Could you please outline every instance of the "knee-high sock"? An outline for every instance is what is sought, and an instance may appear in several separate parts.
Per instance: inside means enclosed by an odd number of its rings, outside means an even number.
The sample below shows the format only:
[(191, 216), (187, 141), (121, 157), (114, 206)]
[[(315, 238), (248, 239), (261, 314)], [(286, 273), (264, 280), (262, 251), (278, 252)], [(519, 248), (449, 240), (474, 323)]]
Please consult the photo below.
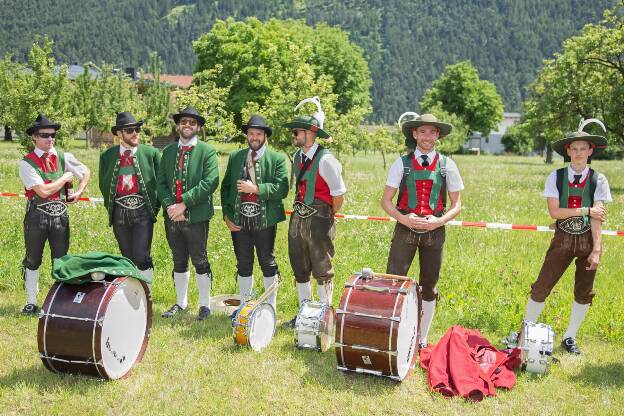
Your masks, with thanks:
[(333, 297), (333, 281), (326, 281), (323, 285), (319, 284), (317, 286), (317, 290), (320, 302), (325, 303), (331, 306)]
[(570, 318), (567, 330), (563, 336), (563, 340), (564, 339), (569, 337), (574, 339), (589, 309), (590, 304), (579, 304), (574, 301), (572, 305), (571, 310)]
[(254, 282), (253, 274), (252, 276), (242, 276), (238, 275), (237, 279), (239, 287), (239, 291), (241, 298), (242, 303), (246, 302), (250, 300)]
[(147, 279), (149, 279), (152, 283), (148, 283), (147, 284), (150, 289), (153, 283), (153, 272), (153, 268), (149, 268), (145, 270), (140, 270), (141, 275)]
[(188, 305), (188, 300), (187, 295), (190, 276), (190, 272), (188, 271), (183, 273), (178, 273), (174, 272), (174, 280), (176, 291), (177, 299), (176, 303), (185, 310)]
[(429, 330), (431, 326), (434, 315), (436, 303), (436, 300), (432, 301), (422, 301), (423, 309), (423, 314), (421, 322), (421, 328), (420, 343), (427, 343), (427, 339)]
[[(277, 275), (273, 275), (275, 276), (264, 276), (263, 279), (264, 287), (265, 291), (269, 289), (274, 283), (277, 279)], [(273, 306), (276, 311), (276, 304), (277, 290), (276, 290), (267, 298), (267, 302)]]
[(37, 304), (37, 296), (39, 287), (38, 282), (39, 284), (39, 270), (31, 270), (25, 267), (25, 287), (27, 298), (27, 304)]
[(311, 282), (307, 281), (309, 282), (303, 283), (296, 282), (298, 283), (296, 283), (298, 299), (299, 306), (301, 306), (304, 301), (307, 300), (312, 300), (312, 293)]
[(198, 286), (199, 298), (199, 306), (205, 306), (210, 308), (210, 297), (212, 276), (209, 272), (205, 274), (197, 274), (196, 277)]
[(526, 307), (525, 315), (524, 320), (536, 323), (545, 305), (545, 302), (536, 302), (529, 298)]

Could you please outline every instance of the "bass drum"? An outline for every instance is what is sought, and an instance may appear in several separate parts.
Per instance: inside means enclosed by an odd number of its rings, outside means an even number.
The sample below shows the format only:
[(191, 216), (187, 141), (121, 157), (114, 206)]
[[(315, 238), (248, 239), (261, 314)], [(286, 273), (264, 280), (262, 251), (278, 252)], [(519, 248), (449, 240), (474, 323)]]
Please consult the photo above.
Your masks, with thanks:
[(104, 280), (78, 285), (74, 285), (58, 282), (52, 286), (42, 306), (38, 327), (38, 349), (44, 365), (53, 372), (80, 373), (106, 379), (117, 379), (127, 377), (134, 365), (140, 362), (146, 350), (151, 330), (152, 318), (152, 302), (149, 288), (144, 282), (130, 277), (108, 277)]
[(388, 275), (376, 275), (372, 274), (357, 274), (351, 277), (345, 285), (339, 307), (336, 311), (337, 318), (335, 342), (335, 350), (339, 370), (356, 372), (388, 377), (400, 382), (412, 373), (417, 355), (418, 329), (421, 311), (419, 293), (417, 284), (407, 277)]

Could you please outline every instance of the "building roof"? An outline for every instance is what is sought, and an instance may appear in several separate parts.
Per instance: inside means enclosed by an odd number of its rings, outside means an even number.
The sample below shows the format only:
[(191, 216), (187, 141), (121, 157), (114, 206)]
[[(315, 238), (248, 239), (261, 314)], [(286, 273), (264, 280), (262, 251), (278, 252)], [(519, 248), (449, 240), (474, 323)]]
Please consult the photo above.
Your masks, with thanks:
[[(167, 83), (180, 88), (185, 88), (183, 89), (189, 88), (192, 82), (193, 76), (191, 75), (184, 75), (164, 74), (160, 74), (160, 78), (161, 82)], [(153, 74), (149, 73), (142, 74), (142, 78), (146, 80), (153, 80), (154, 78)]]

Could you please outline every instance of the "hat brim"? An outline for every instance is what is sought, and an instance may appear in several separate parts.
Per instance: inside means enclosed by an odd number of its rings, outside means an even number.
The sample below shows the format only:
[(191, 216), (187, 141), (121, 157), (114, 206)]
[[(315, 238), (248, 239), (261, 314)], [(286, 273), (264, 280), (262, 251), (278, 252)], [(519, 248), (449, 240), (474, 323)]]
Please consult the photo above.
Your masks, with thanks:
[(596, 135), (578, 135), (576, 136), (572, 136), (560, 139), (552, 143), (552, 149), (557, 153), (565, 158), (569, 157), (568, 156), (566, 147), (571, 143), (577, 141), (585, 141), (594, 144), (593, 151), (591, 158), (603, 152), (608, 145), (608, 141), (605, 137)]
[(144, 121), (142, 120), (139, 121), (135, 123), (132, 123), (121, 125), (112, 126), (111, 131), (114, 136), (120, 130), (121, 130), (125, 128), (141, 126), (144, 124)]
[(266, 126), (256, 125), (252, 124), (248, 124), (241, 127), (243, 133), (247, 134), (248, 129), (250, 128), (254, 128), (264, 130), (267, 135), (269, 138), (272, 134), (272, 130), (270, 127)]
[(196, 119), (202, 128), (205, 124), (205, 118), (201, 116), (196, 114), (184, 113), (178, 113), (173, 115), (173, 119), (175, 123), (175, 124), (179, 124), (180, 119), (183, 117), (188, 117)]
[(41, 129), (48, 128), (52, 128), (56, 131), (60, 129), (61, 128), (61, 124), (57, 123), (51, 123), (53, 124), (41, 125), (34, 125), (30, 127), (26, 130), (26, 134), (28, 135), (32, 135), (37, 131)]
[(429, 125), (437, 127), (440, 131), (439, 138), (444, 137), (451, 133), (452, 129), (452, 125), (447, 123), (426, 121), (416, 120), (410, 120), (402, 124), (402, 131), (407, 140), (414, 140), (412, 130), (417, 127), (425, 125)]
[(312, 124), (299, 121), (292, 121), (294, 122), (285, 123), (283, 126), (284, 128), (293, 129), (295, 128), (308, 130), (316, 133), (318, 138), (329, 138), (331, 135), (318, 126)]

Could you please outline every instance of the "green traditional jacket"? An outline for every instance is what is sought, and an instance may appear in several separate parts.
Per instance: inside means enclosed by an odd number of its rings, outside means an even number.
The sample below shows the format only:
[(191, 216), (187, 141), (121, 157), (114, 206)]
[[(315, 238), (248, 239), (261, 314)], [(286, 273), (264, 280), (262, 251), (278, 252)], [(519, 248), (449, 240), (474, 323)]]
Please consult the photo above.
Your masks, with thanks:
[[(193, 150), (186, 154), (183, 162), (182, 173), (179, 178), (182, 184), (182, 200), (187, 208), (186, 218), (189, 224), (211, 220), (214, 213), (213, 200), (212, 194), (217, 190), (219, 182), (218, 161), (216, 151), (214, 147), (202, 141), (198, 140)], [(158, 174), (158, 195), (164, 210), (163, 215), (168, 219), (166, 208), (176, 203), (176, 179), (178, 179), (178, 142), (170, 144), (163, 149), (160, 168)]]
[[(267, 147), (262, 156), (255, 163), (256, 182), (259, 189), (258, 200), (260, 207), (260, 214), (258, 225), (260, 229), (272, 226), (286, 219), (284, 211), (283, 199), (287, 196), (289, 188), (289, 181), (286, 160), (282, 154), (271, 150)], [(231, 153), (228, 162), (225, 174), (221, 186), (221, 200), (224, 216), (236, 225), (240, 225), (240, 213), (241, 197), (237, 189), (237, 180), (243, 179), (243, 168), (246, 162), (249, 148)]]
[[(149, 145), (139, 144), (137, 151), (133, 158), (133, 164), (137, 176), (140, 194), (145, 198), (148, 211), (153, 221), (155, 222), (160, 207), (156, 190), (157, 188), (157, 176), (161, 159), (160, 152), (155, 148)], [(119, 150), (120, 146), (118, 145), (110, 148), (100, 155), (99, 168), (99, 187), (104, 200), (104, 204), (108, 211), (109, 217), (109, 225), (112, 225), (113, 217), (113, 209), (116, 196), (119, 173), (120, 157)]]

